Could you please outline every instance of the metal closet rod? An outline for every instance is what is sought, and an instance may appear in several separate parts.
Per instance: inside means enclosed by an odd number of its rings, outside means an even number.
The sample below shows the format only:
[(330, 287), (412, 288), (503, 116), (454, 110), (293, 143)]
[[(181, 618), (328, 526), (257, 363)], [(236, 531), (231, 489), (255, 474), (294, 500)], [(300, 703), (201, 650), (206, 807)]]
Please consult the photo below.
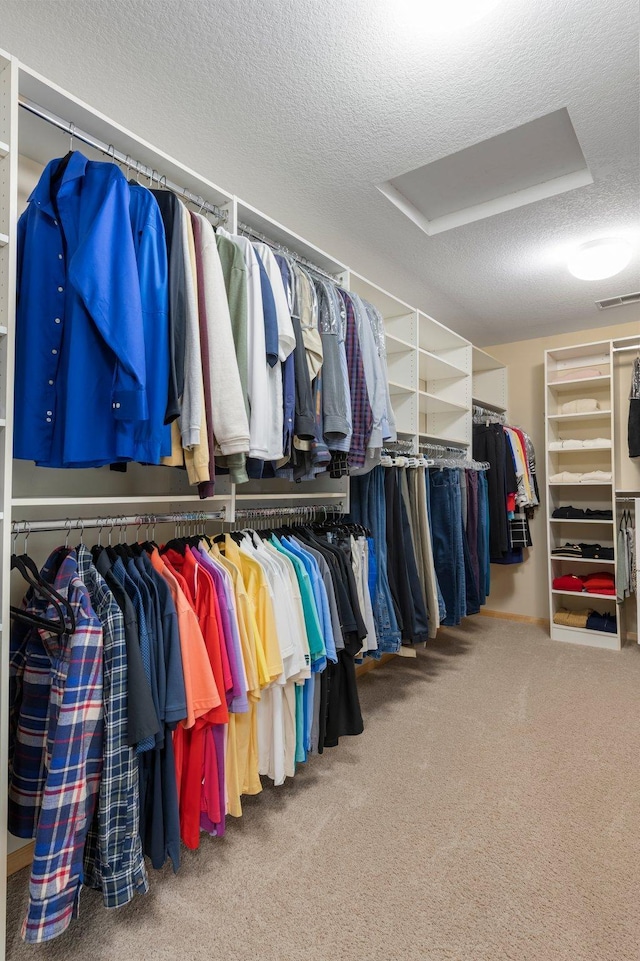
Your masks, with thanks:
[(73, 122), (66, 121), (27, 98), (19, 96), (19, 106), (27, 111), (70, 135), (72, 139), (76, 139), (91, 147), (100, 151), (112, 159), (135, 169), (137, 174), (141, 174), (151, 182), (157, 182), (159, 187), (167, 189), (179, 195), (186, 200), (200, 206), (200, 210), (205, 210), (213, 214), (219, 221), (226, 222), (228, 218), (228, 212), (170, 180), (154, 168), (151, 168), (116, 149), (113, 144), (108, 144), (75, 127)]
[(156, 524), (186, 522), (203, 522), (211, 520), (225, 521), (227, 514), (226, 509), (215, 512), (198, 512), (165, 514), (121, 515), (112, 515), (103, 517), (51, 519), (30, 521), (22, 520), (12, 522), (12, 534), (17, 535), (60, 530), (64, 531), (83, 530), (92, 528), (111, 529)]
[(302, 516), (309, 513), (316, 513), (323, 512), (327, 515), (330, 513), (343, 513), (344, 506), (342, 502), (334, 504), (321, 504), (299, 505), (288, 507), (266, 508), (249, 508), (236, 510), (235, 517), (247, 518), (288, 516), (298, 515)]
[(631, 345), (620, 347), (613, 347), (613, 352), (624, 352), (633, 351), (637, 352), (640, 351), (640, 340), (638, 343)]
[(269, 246), (275, 248), (299, 263), (335, 284), (337, 283), (336, 277), (314, 264), (306, 258), (257, 231), (253, 228), (243, 223), (237, 223), (237, 231), (248, 234), (256, 239), (265, 243)]

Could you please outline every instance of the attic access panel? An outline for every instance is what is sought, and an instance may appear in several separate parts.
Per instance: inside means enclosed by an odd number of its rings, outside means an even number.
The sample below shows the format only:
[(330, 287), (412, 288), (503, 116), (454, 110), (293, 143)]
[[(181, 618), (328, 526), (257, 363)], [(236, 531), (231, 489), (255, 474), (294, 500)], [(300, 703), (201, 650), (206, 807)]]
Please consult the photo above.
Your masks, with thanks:
[(429, 236), (580, 187), (594, 183), (567, 109), (562, 108), (548, 114), (393, 178), (378, 185), (378, 189)]

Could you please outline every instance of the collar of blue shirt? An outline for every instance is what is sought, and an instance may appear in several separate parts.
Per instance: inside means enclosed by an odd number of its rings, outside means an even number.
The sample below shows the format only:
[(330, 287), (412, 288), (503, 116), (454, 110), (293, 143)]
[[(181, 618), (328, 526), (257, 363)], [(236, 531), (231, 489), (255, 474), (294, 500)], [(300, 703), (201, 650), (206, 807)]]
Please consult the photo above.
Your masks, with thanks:
[[(29, 203), (33, 202), (53, 219), (57, 216), (52, 203), (51, 180), (63, 158), (56, 158), (48, 163), (38, 183), (29, 197)], [(70, 157), (57, 192), (61, 191), (67, 183), (84, 176), (88, 160), (80, 151), (73, 151)]]

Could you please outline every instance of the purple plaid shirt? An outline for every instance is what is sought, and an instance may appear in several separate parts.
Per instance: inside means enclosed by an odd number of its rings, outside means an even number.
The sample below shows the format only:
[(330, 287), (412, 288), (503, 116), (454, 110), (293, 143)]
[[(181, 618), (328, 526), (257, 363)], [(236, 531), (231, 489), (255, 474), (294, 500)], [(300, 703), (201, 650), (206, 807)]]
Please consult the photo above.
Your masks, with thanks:
[(345, 342), (352, 411), (352, 435), (348, 458), (349, 468), (360, 468), (365, 464), (367, 448), (373, 425), (373, 415), (369, 400), (353, 305), (347, 291), (338, 289), (346, 308), (346, 335)]
[[(101, 624), (92, 608), (88, 591), (78, 576), (76, 552), (60, 549), (50, 556), (41, 573), (71, 605), (76, 619), (76, 632), (59, 637), (17, 622), (12, 630), (10, 671), (14, 698), (14, 742), (10, 775), (9, 830), (23, 837), (35, 836), (35, 852), (32, 866), (28, 912), (21, 931), (27, 942), (48, 941), (65, 931), (76, 912), (83, 871), (83, 848), (94, 813), (102, 769), (103, 743), (103, 638)], [(30, 593), (25, 600), (25, 609), (53, 620), (57, 612), (43, 597)]]

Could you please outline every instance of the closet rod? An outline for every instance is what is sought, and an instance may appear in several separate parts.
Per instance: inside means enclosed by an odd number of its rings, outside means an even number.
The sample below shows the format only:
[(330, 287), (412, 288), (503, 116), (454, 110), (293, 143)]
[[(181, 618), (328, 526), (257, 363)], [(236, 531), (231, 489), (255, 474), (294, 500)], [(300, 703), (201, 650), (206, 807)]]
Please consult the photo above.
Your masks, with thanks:
[(68, 134), (72, 140), (76, 139), (108, 156), (113, 161), (125, 164), (149, 180), (150, 184), (157, 182), (159, 187), (167, 189), (174, 193), (178, 194), (184, 199), (200, 206), (200, 210), (206, 210), (215, 216), (219, 221), (224, 222), (228, 221), (228, 212), (168, 179), (165, 175), (161, 175), (158, 170), (151, 168), (116, 149), (113, 144), (108, 144), (75, 127), (74, 123), (66, 121), (27, 98), (19, 95), (19, 106), (27, 111)]
[(613, 347), (613, 353), (620, 352), (624, 352), (633, 351), (640, 352), (640, 341), (639, 343), (632, 345), (620, 347)]
[(336, 277), (314, 264), (306, 258), (283, 245), (262, 234), (251, 227), (242, 223), (237, 223), (237, 231), (240, 233), (245, 233), (275, 249), (280, 251), (287, 256), (335, 284), (337, 282)]
[(17, 535), (60, 530), (69, 532), (75, 530), (81, 531), (92, 528), (109, 529), (182, 522), (202, 522), (212, 520), (226, 521), (226, 509), (215, 512), (195, 512), (185, 513), (130, 515), (129, 516), (119, 515), (104, 517), (25, 521), (21, 520), (12, 522), (12, 534)]
[(309, 504), (302, 506), (299, 505), (290, 507), (244, 509), (236, 510), (235, 515), (236, 518), (242, 517), (247, 518), (290, 516), (298, 515), (302, 516), (312, 512), (315, 513), (324, 512), (325, 516), (331, 513), (343, 514), (344, 506), (342, 502), (334, 504)]

